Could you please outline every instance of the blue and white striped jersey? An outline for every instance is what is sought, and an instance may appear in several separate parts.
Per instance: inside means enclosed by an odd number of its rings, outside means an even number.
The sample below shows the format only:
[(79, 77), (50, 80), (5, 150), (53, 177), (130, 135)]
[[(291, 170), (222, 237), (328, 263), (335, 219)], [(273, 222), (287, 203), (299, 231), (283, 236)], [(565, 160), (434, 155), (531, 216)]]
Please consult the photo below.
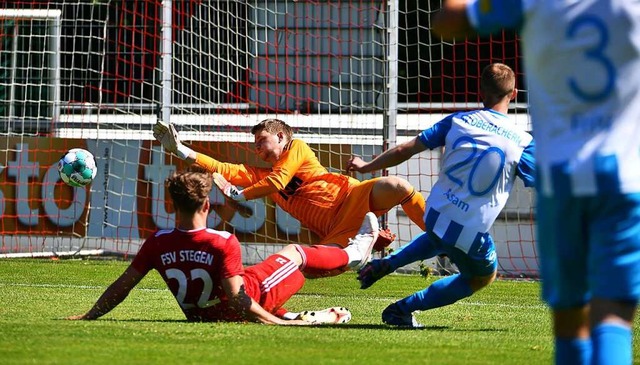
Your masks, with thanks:
[(547, 196), (591, 196), (599, 194), (609, 195), (640, 192), (640, 2), (627, 0), (472, 0), (467, 7), (467, 14), (471, 23), (480, 34), (488, 34), (500, 28), (519, 29), (523, 44), (525, 75), (530, 98), (530, 112), (537, 145), (537, 176), (540, 192)]
[(445, 146), (439, 177), (426, 201), (425, 223), (427, 227), (446, 242), (453, 244), (467, 253), (474, 243), (480, 244), (479, 238), (488, 231), (498, 215), (505, 205), (516, 176), (520, 176), (528, 187), (534, 185), (534, 143), (531, 135), (514, 124), (506, 115), (490, 109), (484, 109), (475, 111), (453, 113), (417, 136), (423, 144), (430, 149)]

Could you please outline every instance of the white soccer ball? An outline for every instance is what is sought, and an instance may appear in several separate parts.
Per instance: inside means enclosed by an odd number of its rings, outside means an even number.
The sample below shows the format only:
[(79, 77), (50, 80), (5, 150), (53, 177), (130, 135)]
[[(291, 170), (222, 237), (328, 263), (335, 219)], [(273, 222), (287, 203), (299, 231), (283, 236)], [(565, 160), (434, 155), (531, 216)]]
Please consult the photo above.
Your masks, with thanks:
[(73, 187), (82, 187), (91, 183), (96, 176), (97, 172), (96, 162), (93, 155), (87, 150), (79, 148), (73, 148), (64, 154), (59, 161), (58, 168), (59, 174), (64, 183)]

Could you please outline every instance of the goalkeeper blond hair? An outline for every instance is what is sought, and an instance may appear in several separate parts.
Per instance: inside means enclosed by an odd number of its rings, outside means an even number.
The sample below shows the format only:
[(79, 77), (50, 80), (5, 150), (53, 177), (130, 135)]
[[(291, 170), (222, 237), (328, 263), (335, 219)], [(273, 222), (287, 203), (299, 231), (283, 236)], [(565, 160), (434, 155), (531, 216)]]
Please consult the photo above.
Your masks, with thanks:
[(279, 119), (266, 119), (252, 127), (251, 132), (254, 136), (264, 130), (271, 134), (276, 134), (282, 132), (286, 138), (286, 142), (290, 141), (293, 137), (293, 131), (291, 127), (283, 121)]

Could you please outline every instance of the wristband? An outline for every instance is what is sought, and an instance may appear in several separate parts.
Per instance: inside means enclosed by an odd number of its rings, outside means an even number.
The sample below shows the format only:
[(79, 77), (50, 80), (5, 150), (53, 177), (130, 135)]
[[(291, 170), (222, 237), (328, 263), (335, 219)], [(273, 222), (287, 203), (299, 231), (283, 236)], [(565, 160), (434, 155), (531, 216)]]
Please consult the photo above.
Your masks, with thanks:
[(191, 154), (191, 153), (195, 153), (193, 150), (186, 146), (180, 143), (177, 147), (176, 155), (183, 160), (187, 159)]
[(235, 200), (239, 202), (242, 202), (246, 201), (246, 197), (244, 195), (243, 191), (240, 191), (239, 194), (234, 197), (234, 201)]

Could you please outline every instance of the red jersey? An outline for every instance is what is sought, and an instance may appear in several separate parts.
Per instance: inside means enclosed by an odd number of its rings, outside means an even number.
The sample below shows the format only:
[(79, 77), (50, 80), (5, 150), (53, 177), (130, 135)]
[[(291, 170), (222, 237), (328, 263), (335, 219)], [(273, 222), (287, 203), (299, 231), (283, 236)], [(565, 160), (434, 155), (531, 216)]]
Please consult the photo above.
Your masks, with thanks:
[(145, 274), (153, 269), (157, 270), (176, 299), (188, 321), (232, 321), (241, 319), (235, 311), (229, 307), (226, 295), (220, 280), (238, 275), (244, 276), (244, 269), (242, 264), (240, 243), (234, 235), (228, 232), (204, 228), (191, 231), (184, 231), (176, 229), (158, 231), (146, 240), (131, 264), (138, 272)]
[(299, 221), (306, 227), (321, 237), (325, 237), (331, 232), (336, 220), (336, 216), (349, 191), (360, 182), (348, 176), (337, 173), (331, 173), (321, 164), (309, 146), (302, 140), (294, 139), (287, 144), (281, 157), (272, 168), (264, 168), (254, 167), (243, 164), (224, 163), (197, 152), (195, 164), (206, 169), (211, 172), (217, 172), (224, 176), (230, 183), (244, 188), (243, 193), (247, 200), (268, 196), (279, 206)]

